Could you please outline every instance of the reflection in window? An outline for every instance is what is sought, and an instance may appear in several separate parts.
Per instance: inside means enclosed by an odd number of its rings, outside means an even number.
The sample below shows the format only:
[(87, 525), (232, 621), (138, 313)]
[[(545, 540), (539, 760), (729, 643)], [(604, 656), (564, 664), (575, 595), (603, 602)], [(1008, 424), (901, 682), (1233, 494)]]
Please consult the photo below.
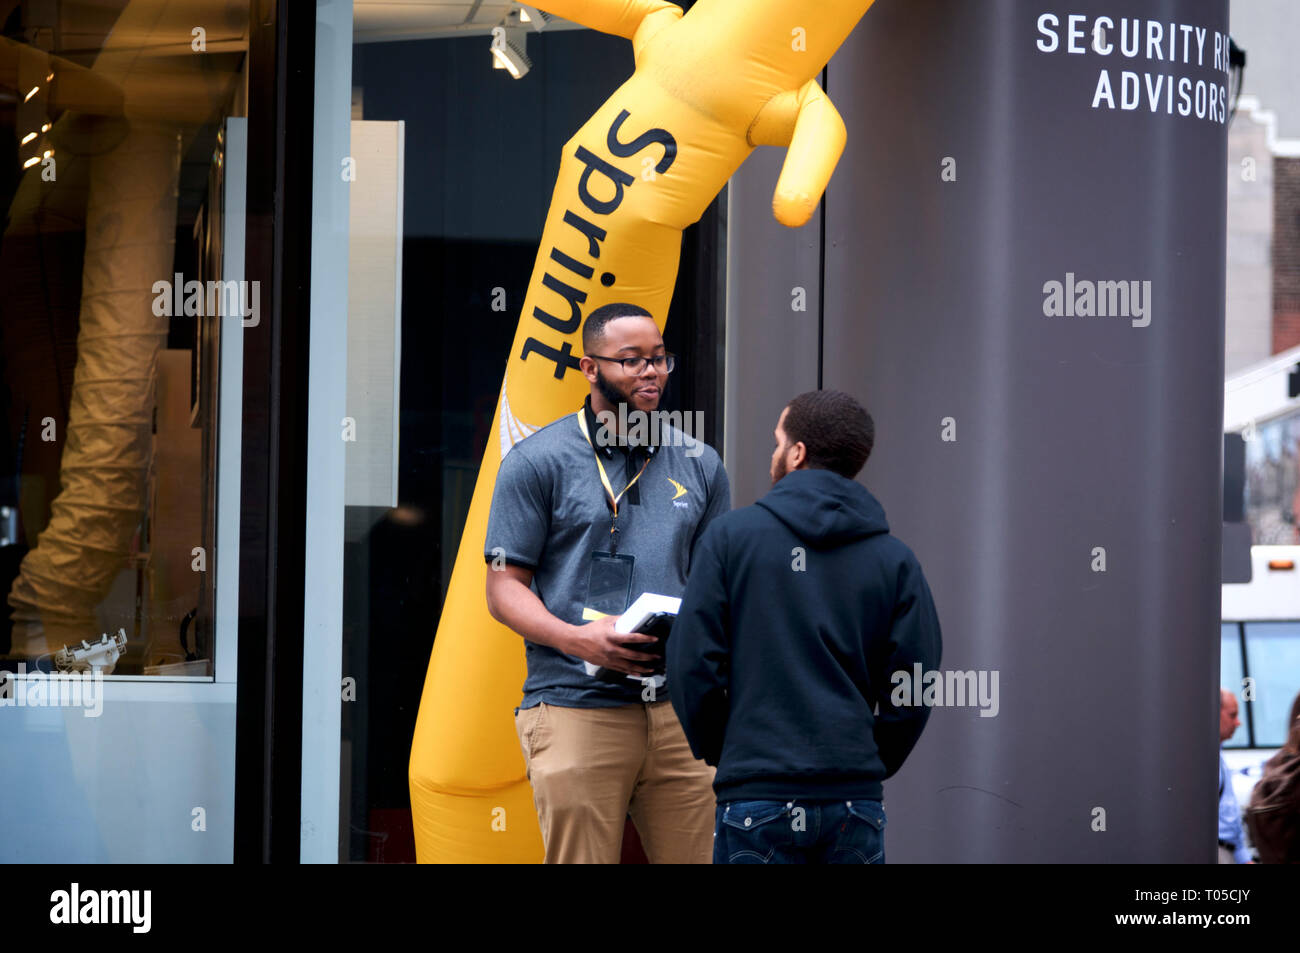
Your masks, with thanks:
[(1300, 532), (1297, 528), (1297, 512), (1300, 508), (1300, 412), (1259, 425), (1253, 439), (1246, 441), (1246, 481), (1245, 494), (1246, 518), (1250, 526), (1253, 545), (1290, 545), (1300, 543)]
[(212, 296), (191, 295), (189, 283), (219, 279), (221, 211), (218, 130), (242, 94), (247, 6), (232, 3), (196, 37), (192, 11), (163, 4), (13, 4), (0, 38), (0, 120), (9, 154), (0, 156), (0, 200), (8, 212), (0, 239), (0, 418), (0, 588), (6, 599), (0, 619), (0, 666), (12, 670), (111, 662), (113, 675), (212, 675), (215, 463), (215, 358), (219, 329)]

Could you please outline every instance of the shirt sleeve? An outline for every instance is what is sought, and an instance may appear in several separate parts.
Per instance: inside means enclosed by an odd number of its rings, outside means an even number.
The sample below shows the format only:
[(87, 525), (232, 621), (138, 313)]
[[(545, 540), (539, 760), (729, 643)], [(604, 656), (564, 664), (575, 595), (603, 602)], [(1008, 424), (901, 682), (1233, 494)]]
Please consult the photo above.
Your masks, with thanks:
[(1240, 864), (1249, 863), (1251, 859), (1250, 852), (1246, 846), (1239, 809), (1232, 785), (1231, 778), (1221, 753), (1220, 758), (1220, 781), (1221, 787), (1219, 805), (1219, 840), (1232, 844), (1236, 861)]
[(484, 559), (490, 562), (499, 557), (509, 564), (535, 569), (540, 560), (549, 531), (552, 506), (550, 488), (527, 456), (516, 449), (507, 453), (501, 464), (494, 487), (484, 545)]

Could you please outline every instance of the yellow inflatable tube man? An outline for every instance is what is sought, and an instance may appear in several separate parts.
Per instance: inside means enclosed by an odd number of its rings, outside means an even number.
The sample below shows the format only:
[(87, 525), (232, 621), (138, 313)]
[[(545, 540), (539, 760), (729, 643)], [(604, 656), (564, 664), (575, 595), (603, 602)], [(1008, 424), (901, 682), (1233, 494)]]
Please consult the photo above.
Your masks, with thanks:
[(486, 607), (485, 532), (492, 491), (501, 458), (521, 438), (579, 406), (588, 386), (578, 367), (583, 315), (608, 302), (623, 301), (643, 306), (663, 325), (677, 275), (682, 231), (697, 219), (756, 145), (789, 148), (772, 202), (776, 220), (793, 228), (808, 222), (826, 187), (847, 138), (843, 121), (814, 79), (869, 7), (873, 0), (699, 0), (687, 15), (666, 0), (540, 0), (537, 7), (590, 28), (632, 40), (636, 71), (565, 145), (558, 178), (505, 374), (490, 441), (481, 467), (431, 656), (412, 745), (409, 773), (417, 856), (420, 862), (540, 862), (544, 850), (512, 716), (526, 675), (522, 639), (491, 618)]

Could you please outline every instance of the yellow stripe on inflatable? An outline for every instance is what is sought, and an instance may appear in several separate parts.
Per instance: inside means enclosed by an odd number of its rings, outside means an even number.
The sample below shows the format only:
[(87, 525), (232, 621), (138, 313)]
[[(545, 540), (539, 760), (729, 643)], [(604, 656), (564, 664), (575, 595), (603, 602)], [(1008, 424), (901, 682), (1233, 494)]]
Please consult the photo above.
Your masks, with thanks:
[(650, 310), (662, 330), (678, 270), (682, 230), (697, 219), (757, 145), (789, 146), (772, 204), (776, 220), (795, 228), (811, 218), (845, 145), (844, 123), (814, 79), (871, 4), (869, 0), (699, 0), (684, 18), (680, 8), (663, 0), (543, 0), (535, 6), (587, 27), (632, 39), (636, 71), (564, 146), (561, 166), (507, 366), (492, 433), (478, 477), (433, 648), (412, 743), (409, 776), (417, 855), (420, 862), (540, 862), (544, 851), (513, 719), (526, 672), (522, 639), (489, 617), (485, 599), (484, 537), (492, 490), (502, 457), (519, 439), (579, 407), (588, 387), (577, 367), (582, 317), (601, 305), (622, 300)]

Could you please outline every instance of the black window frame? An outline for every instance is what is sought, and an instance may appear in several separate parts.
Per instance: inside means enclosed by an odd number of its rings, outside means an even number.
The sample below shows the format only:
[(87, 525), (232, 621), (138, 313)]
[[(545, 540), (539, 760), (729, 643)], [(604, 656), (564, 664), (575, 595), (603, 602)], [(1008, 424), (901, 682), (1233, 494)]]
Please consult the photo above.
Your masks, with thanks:
[(243, 427), (241, 463), (239, 606), (233, 854), (236, 863), (298, 863), (300, 859), (302, 682), (306, 519), (306, 477), (312, 213), (311, 197), (316, 5), (285, 0), (251, 0), (248, 60), (248, 140), (245, 277), (262, 288), (261, 327), (244, 329)]

